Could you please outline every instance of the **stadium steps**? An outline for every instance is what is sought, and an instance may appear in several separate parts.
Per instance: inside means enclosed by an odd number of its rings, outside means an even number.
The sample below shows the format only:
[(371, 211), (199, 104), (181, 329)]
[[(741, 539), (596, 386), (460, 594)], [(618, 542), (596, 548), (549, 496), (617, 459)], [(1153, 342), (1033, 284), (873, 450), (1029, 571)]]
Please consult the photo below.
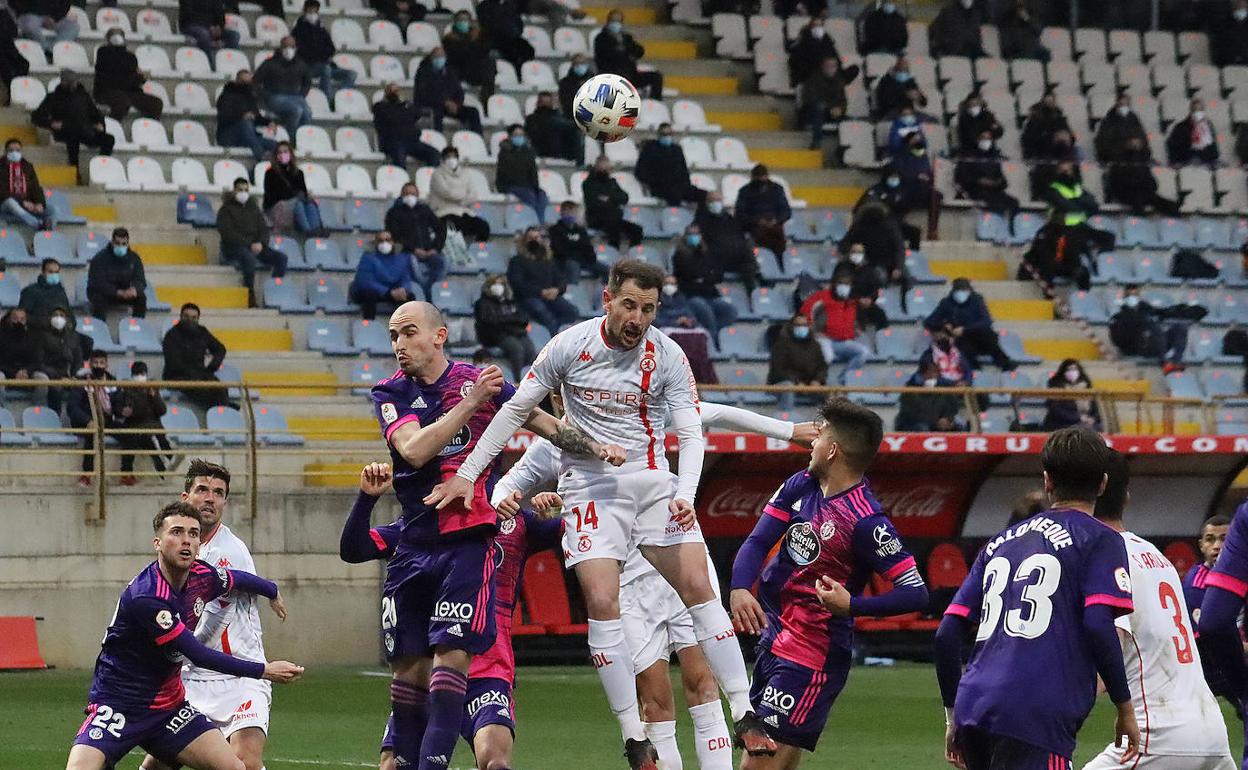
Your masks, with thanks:
[[(594, 19), (600, 26), (606, 23), (609, 13), (613, 10), (618, 10), (622, 13), (625, 27), (635, 27), (658, 24), (660, 20), (659, 12), (657, 8), (641, 4), (627, 3), (609, 6), (582, 6), (581, 10), (585, 12), (587, 16)], [(629, 30), (635, 37), (639, 36), (638, 30)]]
[[(729, 95), (738, 93), (740, 86), (738, 78), (734, 76), (688, 75), (673, 75), (665, 77), (664, 85), (675, 89), (682, 95), (696, 96), (709, 95)], [(664, 72), (671, 70), (663, 67)]]
[[(805, 200), (809, 206), (822, 207), (851, 207), (861, 196), (863, 191), (860, 187), (794, 185), (792, 188), (793, 196), (798, 199)], [(785, 174), (786, 180), (789, 175)]]
[(156, 287), (157, 298), (176, 309), (188, 302), (192, 302), (200, 306), (203, 310), (228, 308), (237, 309), (246, 309), (248, 304), (247, 289), (240, 286), (158, 285)]
[(950, 280), (963, 277), (973, 281), (1003, 281), (1008, 279), (1008, 267), (1003, 261), (997, 261), (966, 259), (953, 260), (933, 259), (929, 257), (929, 265), (933, 273)]
[[(239, 272), (228, 266), (203, 264), (199, 265), (172, 265), (166, 264), (146, 265), (146, 273), (149, 281), (160, 287), (164, 285), (195, 288), (206, 287), (240, 287)], [(145, 252), (139, 251), (146, 261), (148, 260)]]
[(230, 351), (251, 351), (258, 352), (289, 351), (293, 349), (293, 335), (289, 329), (268, 327), (270, 328), (213, 328), (213, 333), (226, 347)]
[(1067, 358), (1074, 358), (1080, 360), (1093, 360), (1102, 358), (1101, 347), (1091, 340), (1085, 339), (1033, 339), (1023, 338), (1024, 349), (1028, 355), (1039, 357), (1046, 361), (1057, 362)]
[(765, 164), (772, 170), (776, 171), (821, 169), (823, 162), (823, 153), (819, 150), (776, 148), (764, 148), (747, 146), (751, 160), (757, 163)]
[(160, 266), (202, 266), (208, 264), (206, 252), (203, 246), (196, 244), (162, 243), (147, 243), (135, 241), (133, 250), (140, 254), (145, 265)]
[(41, 185), (62, 188), (74, 187), (78, 180), (78, 172), (74, 166), (59, 164), (36, 164), (36, 173)]
[[(309, 463), (304, 466), (304, 486), (322, 488), (347, 488), (357, 486), (363, 461), (354, 462), (321, 462)], [(378, 454), (383, 454), (379, 449)]]
[[(376, 420), (370, 417), (319, 416), (301, 416), (295, 417), (288, 414), (287, 420), (291, 430), (302, 435), (309, 441), (374, 441), (378, 436), (378, 425)], [(300, 408), (306, 409), (305, 404), (300, 404)]]
[(12, 137), (22, 141), (24, 153), (27, 146), (34, 146), (39, 144), (38, 130), (29, 123), (29, 116), (24, 110), (15, 109), (13, 110), (6, 110), (0, 113), (0, 120), (11, 121), (0, 125), (0, 134), (6, 141)]
[[(326, 371), (294, 371), (250, 370), (242, 371), (243, 381), (249, 385), (260, 384), (258, 391), (262, 398), (278, 395), (289, 397), (294, 396), (334, 396), (338, 394), (334, 386), (338, 380), (334, 373)], [(287, 383), (285, 382), (297, 383), (301, 387), (295, 388), (265, 389), (262, 384), (271, 383)]]
[[(1048, 321), (1054, 319), (1053, 302), (1047, 299), (1012, 299), (1010, 300), (988, 300), (987, 304), (992, 317), (998, 322), (1033, 321)], [(1007, 328), (1013, 328), (1012, 324), (1006, 323)]]

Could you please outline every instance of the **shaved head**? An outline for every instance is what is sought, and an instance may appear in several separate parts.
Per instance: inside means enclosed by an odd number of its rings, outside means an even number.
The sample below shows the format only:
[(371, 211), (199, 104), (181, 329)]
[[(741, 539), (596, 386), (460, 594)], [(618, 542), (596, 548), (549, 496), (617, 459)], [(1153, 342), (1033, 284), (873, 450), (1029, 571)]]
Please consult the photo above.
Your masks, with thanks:
[(389, 337), (400, 368), (406, 375), (428, 382), (433, 382), (442, 374), (448, 364), (443, 351), (448, 334), (442, 312), (432, 304), (421, 301), (409, 301), (399, 306), (389, 319)]
[(392, 329), (401, 322), (412, 320), (425, 327), (434, 328), (445, 327), (445, 321), (442, 313), (437, 307), (430, 303), (422, 301), (410, 301), (404, 303), (397, 308), (392, 315), (389, 324)]

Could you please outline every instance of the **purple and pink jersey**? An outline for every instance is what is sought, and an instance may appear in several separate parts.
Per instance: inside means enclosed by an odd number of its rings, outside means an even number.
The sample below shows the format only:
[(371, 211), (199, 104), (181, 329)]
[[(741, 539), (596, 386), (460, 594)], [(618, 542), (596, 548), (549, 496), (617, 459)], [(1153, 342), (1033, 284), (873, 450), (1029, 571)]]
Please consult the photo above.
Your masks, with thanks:
[(418, 426), (431, 424), (442, 418), (472, 390), (481, 370), (469, 364), (452, 362), (434, 383), (423, 384), (399, 372), (374, 386), (371, 393), (376, 415), (390, 450), (394, 473), (394, 488), (403, 510), (400, 526), (404, 543), (428, 543), (446, 539), (493, 532), (498, 515), (489, 504), (488, 487), (492, 487), (497, 467), (480, 478), (470, 510), (451, 505), (439, 512), (422, 502), (435, 486), (456, 472), (501, 406), (509, 400), (516, 390), (511, 383), (505, 383), (500, 393), (490, 402), (478, 409), (468, 422), (439, 453), (436, 459), (419, 468), (412, 467), (390, 443), (393, 433), (401, 426), (414, 423)]
[(1244, 599), (1248, 592), (1248, 501), (1238, 507), (1232, 520), (1221, 552), (1213, 568), (1205, 575), (1204, 588), (1218, 587)]
[(764, 509), (764, 514), (789, 525), (778, 553), (766, 566), (761, 577), (759, 600), (769, 618), (760, 643), (774, 655), (819, 672), (838, 667), (844, 658), (831, 652), (849, 650), (852, 646), (853, 618), (833, 616), (819, 601), (815, 588), (816, 580), (825, 575), (843, 584), (852, 595), (860, 596), (875, 572), (892, 581), (916, 566), (865, 480), (832, 497), (823, 498), (818, 482), (805, 470), (789, 478)]
[[(946, 612), (979, 622), (975, 645), (957, 691), (954, 719), (959, 728), (971, 727), (1028, 744), (1067, 758), (1073, 756), (1076, 733), (1094, 704), (1097, 688), (1096, 663), (1083, 620), (1085, 606), (1106, 605), (1119, 615), (1133, 611), (1128, 555), (1121, 534), (1078, 510), (1056, 509), (1040, 513), (1003, 531), (985, 545)], [(1026, 693), (1028, 709), (1018, 709), (1020, 693)]]

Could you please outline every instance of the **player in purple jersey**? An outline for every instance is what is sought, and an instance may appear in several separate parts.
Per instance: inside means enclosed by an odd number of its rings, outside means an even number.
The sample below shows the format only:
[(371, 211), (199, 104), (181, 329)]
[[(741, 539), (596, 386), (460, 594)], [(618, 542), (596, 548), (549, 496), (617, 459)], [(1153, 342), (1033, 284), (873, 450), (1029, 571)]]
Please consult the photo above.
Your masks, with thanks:
[[(1191, 614), (1192, 628), (1198, 628), (1201, 614), (1201, 606), (1208, 587), (1208, 578), (1226, 541), (1230, 526), (1230, 519), (1222, 515), (1216, 515), (1206, 520), (1201, 526), (1198, 541), (1202, 561), (1191, 568), (1184, 577), (1182, 585), (1185, 601)], [(1226, 698), (1236, 710), (1236, 714), (1242, 721), (1243, 717), (1241, 704), (1230, 692), (1225, 681), (1217, 667), (1212, 664), (1204, 640), (1198, 636), (1196, 642), (1200, 652), (1206, 680), (1215, 695)]]
[[(946, 713), (946, 759), (967, 770), (1069, 770), (1077, 732), (1095, 702), (1098, 673), (1118, 711), (1114, 734), (1127, 742), (1121, 761), (1129, 764), (1138, 754), (1140, 738), (1114, 619), (1133, 610), (1129, 564), (1123, 537), (1090, 514), (1106, 483), (1111, 451), (1093, 430), (1080, 426), (1055, 431), (1042, 450), (1043, 482), (1052, 508), (1007, 528), (984, 546), (942, 620), (936, 636), (937, 673)], [(964, 645), (976, 619), (979, 623), (973, 650), (963, 673)]]
[(286, 661), (263, 663), (238, 659), (206, 647), (194, 638), (193, 628), (203, 603), (235, 589), (275, 597), (276, 585), (248, 573), (218, 569), (196, 559), (202, 523), (197, 510), (180, 501), (164, 507), (153, 519), (157, 559), (140, 573), (122, 593), (96, 663), (85, 720), (79, 728), (65, 770), (110, 770), (137, 745), (170, 766), (184, 765), (201, 770), (244, 770), (243, 762), (237, 758), (219, 730), (186, 701), (180, 674), (183, 658), (201, 666), (232, 675), (284, 683), (296, 680), (304, 669)]
[[(1248, 592), (1248, 500), (1238, 507), (1231, 521), (1225, 541), (1213, 567), (1205, 577), (1205, 592), (1197, 625), (1202, 654), (1207, 653), (1209, 661), (1224, 685), (1224, 693), (1242, 709), (1248, 697), (1248, 668), (1237, 620), (1244, 607), (1245, 597)], [(1241, 766), (1248, 770), (1248, 752)], [(1248, 723), (1244, 733), (1248, 739)]]
[[(852, 660), (853, 617), (886, 616), (921, 610), (928, 604), (928, 593), (914, 562), (863, 477), (875, 457), (883, 435), (880, 417), (870, 410), (837, 396), (822, 405), (815, 423), (817, 431), (808, 468), (787, 480), (765, 507), (758, 523), (739, 551), (733, 565), (730, 603), (739, 630), (762, 635), (751, 691), (751, 704), (778, 746), (775, 756), (743, 756), (742, 770), (790, 770), (797, 767), (803, 751), (814, 751), (833, 703), (846, 681)], [(860, 596), (874, 573), (893, 582), (893, 590), (879, 596)], [(768, 552), (783, 539), (783, 546), (762, 571), (758, 600), (750, 593)]]

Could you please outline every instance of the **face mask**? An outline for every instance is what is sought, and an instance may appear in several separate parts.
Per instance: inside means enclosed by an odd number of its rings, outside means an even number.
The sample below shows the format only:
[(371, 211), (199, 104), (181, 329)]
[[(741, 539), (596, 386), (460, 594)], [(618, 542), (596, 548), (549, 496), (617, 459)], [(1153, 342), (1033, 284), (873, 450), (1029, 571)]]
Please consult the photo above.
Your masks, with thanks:
[(1072, 383), (1079, 381), (1080, 377), (1079, 369), (1069, 368), (1064, 371), (1064, 377), (1067, 382)]
[(896, 9), (895, 4), (891, 3), (883, 3), (881, 7), (882, 11), (887, 14), (891, 14), (895, 13)]
[(910, 147), (911, 154), (915, 156), (920, 156), (924, 155), (926, 151), (925, 147), (920, 145), (916, 145)]
[(67, 324), (67, 318), (63, 316), (54, 316), (50, 319), (50, 323), (53, 328), (58, 331), (64, 330)]
[(377, 244), (377, 251), (385, 256), (393, 252), (393, 244), (389, 241), (382, 241)]
[(622, 23), (618, 21), (610, 21), (607, 25), (607, 29), (610, 33), (618, 35), (622, 30)]
[(22, 152), (18, 150), (9, 151), (6, 155), (7, 159), (12, 163), (19, 163), (22, 158)]
[(721, 215), (724, 209), (724, 203), (716, 201), (707, 204), (708, 212), (714, 215)]
[(991, 140), (980, 140), (978, 143), (978, 148), (984, 152), (988, 152), (992, 149), (993, 143)]
[(573, 65), (572, 70), (575, 75), (579, 77), (586, 75), (588, 70), (588, 65), (583, 63), (580, 63)]
[(460, 162), (459, 157), (449, 157), (443, 161), (447, 168), (451, 171), (455, 171), (459, 168)]
[(1233, 12), (1233, 16), (1236, 21), (1243, 21), (1248, 18), (1248, 9), (1237, 9)]
[(938, 384), (938, 379), (932, 378), (930, 379), (924, 379), (922, 385), (928, 388), (933, 388)]
[(968, 114), (972, 117), (978, 117), (982, 112), (982, 107), (975, 105), (968, 108)]
[(319, 22), (319, 14), (315, 13), (307, 13), (304, 17), (307, 23), (315, 25)]
[(294, 59), (296, 54), (296, 49), (292, 47), (283, 47), (281, 50), (281, 54), (283, 58), (289, 61)]
[(45, 276), (45, 282), (49, 285), (56, 286), (61, 284), (61, 277), (60, 273), (52, 273)]
[(386, 94), (386, 100), (393, 103), (396, 103), (400, 101), (400, 94), (397, 92), (390, 92)]
[(1205, 120), (1205, 113), (1202, 111), (1194, 111), (1192, 114), (1192, 119), (1197, 122)]
[(276, 155), (277, 161), (281, 164), (290, 164), (292, 157), (291, 153), (287, 152), (281, 152)]
[(791, 328), (794, 339), (803, 340), (809, 338), (810, 330), (808, 326), (795, 326)]
[(234, 194), (235, 199), (240, 205), (244, 205), (249, 201), (250, 195), (248, 191), (239, 191)]
[(144, 374), (136, 374), (132, 376), (132, 380), (136, 382), (146, 382), (148, 379), (148, 375)]
[[(516, 147), (523, 147), (526, 143), (527, 137), (521, 135), (517, 135), (512, 137), (510, 141)], [(606, 173), (604, 172), (598, 172), (601, 173)]]
[(900, 183), (900, 179), (897, 177), (893, 177), (889, 176), (886, 181), (886, 185), (891, 188), (897, 188)]
[(974, 6), (974, 0), (962, 0), (961, 4), (964, 9), (969, 10)]
[(834, 292), (837, 298), (844, 300), (849, 297), (851, 290), (850, 284), (837, 284), (834, 288)]
[(434, 69), (438, 70), (442, 70), (445, 66), (446, 62), (446, 58), (442, 56), (436, 56), (438, 57), (433, 57), (431, 63)]
[(488, 290), (491, 295), (497, 298), (502, 298), (505, 293), (505, 286), (500, 283), (495, 283), (490, 286)]
[(851, 251), (849, 254), (849, 262), (855, 266), (864, 264), (866, 256), (865, 252)]
[(1123, 303), (1126, 307), (1131, 308), (1137, 307), (1140, 301), (1138, 296), (1132, 295), (1124, 298)]
[(903, 115), (900, 119), (901, 124), (907, 126), (912, 126), (916, 125), (917, 121), (916, 117), (912, 115)]
[(461, 34), (467, 34), (470, 29), (470, 23), (466, 21), (456, 21), (453, 26), (455, 31)]
[(107, 367), (96, 367), (92, 366), (90, 371), (92, 379), (102, 379), (106, 376), (107, 372)]
[(1127, 117), (1130, 113), (1130, 108), (1127, 106), (1120, 106), (1116, 108), (1117, 114), (1121, 117)]
[(699, 247), (702, 242), (702, 234), (694, 233), (686, 235), (686, 241), (689, 246), (695, 248)]
[(414, 208), (418, 201), (417, 195), (406, 195), (402, 197), (402, 202), (410, 208)]
[(818, 39), (822, 39), (826, 35), (826, 31), (824, 27), (820, 26), (814, 26), (810, 28), (810, 32), (813, 38)]
[(961, 304), (965, 303), (970, 298), (970, 292), (966, 290), (957, 290), (952, 293), (952, 297), (956, 303)]
[(124, 257), (128, 253), (129, 249), (128, 245), (121, 246), (119, 245), (115, 245), (111, 248), (113, 252), (116, 257)]
[(898, 71), (894, 73), (894, 78), (899, 82), (905, 83), (909, 82), (912, 78), (911, 72), (906, 71)]
[(119, 35), (113, 35), (109, 37), (109, 41), (111, 45), (117, 46), (121, 46), (125, 43), (124, 36), (117, 34)]
[(678, 288), (676, 284), (664, 284), (662, 288), (663, 294), (666, 296), (672, 296), (677, 292)]
[(673, 145), (673, 137), (669, 135), (661, 135), (658, 139), (659, 144), (666, 147)]

